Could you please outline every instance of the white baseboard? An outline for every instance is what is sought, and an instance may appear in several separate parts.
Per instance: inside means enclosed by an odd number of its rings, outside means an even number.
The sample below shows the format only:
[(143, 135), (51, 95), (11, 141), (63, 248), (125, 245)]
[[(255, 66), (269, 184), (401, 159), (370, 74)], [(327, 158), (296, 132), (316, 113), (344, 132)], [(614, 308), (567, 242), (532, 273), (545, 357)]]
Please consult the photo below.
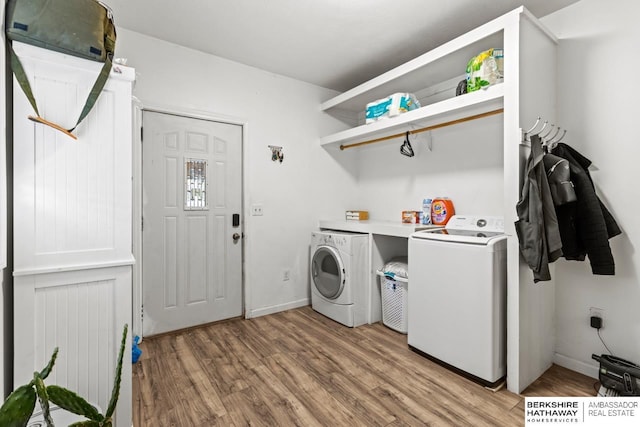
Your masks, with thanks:
[(310, 300), (308, 297), (303, 299), (273, 306), (254, 309), (248, 310), (246, 314), (246, 318), (253, 318), (288, 310), (306, 306), (310, 304)]
[(583, 374), (596, 379), (598, 378), (598, 366), (583, 362), (558, 353), (554, 354), (553, 362), (558, 365), (566, 368)]

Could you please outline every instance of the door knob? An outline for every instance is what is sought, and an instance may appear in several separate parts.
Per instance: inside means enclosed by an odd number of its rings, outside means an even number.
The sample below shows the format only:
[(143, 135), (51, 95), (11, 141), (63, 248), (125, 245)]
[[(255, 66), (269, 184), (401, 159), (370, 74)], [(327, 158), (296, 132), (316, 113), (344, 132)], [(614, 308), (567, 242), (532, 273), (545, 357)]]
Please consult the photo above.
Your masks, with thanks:
[(239, 235), (241, 234), (235, 233), (234, 233), (232, 237), (235, 244), (236, 243), (237, 243), (241, 236)]

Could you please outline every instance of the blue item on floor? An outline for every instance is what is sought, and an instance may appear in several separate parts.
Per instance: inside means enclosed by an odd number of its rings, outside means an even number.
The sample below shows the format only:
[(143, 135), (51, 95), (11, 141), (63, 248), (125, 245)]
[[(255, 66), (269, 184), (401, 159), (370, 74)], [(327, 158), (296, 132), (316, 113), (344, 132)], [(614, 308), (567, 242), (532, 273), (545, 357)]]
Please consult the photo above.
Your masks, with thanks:
[(132, 363), (136, 363), (142, 353), (142, 350), (138, 347), (138, 343), (140, 339), (140, 337), (136, 335), (133, 340), (132, 353)]

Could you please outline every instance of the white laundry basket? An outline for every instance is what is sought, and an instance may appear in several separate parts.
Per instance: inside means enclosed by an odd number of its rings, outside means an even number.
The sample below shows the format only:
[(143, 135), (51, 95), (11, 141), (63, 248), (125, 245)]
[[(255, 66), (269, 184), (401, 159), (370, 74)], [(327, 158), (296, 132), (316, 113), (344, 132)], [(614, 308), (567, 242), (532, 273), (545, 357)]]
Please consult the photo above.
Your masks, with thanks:
[(384, 271), (377, 270), (377, 274), (381, 277), (381, 287), (382, 319), (384, 325), (401, 333), (406, 334), (408, 321), (408, 278), (401, 276), (407, 276), (406, 269), (407, 271), (406, 263), (393, 262), (386, 265)]

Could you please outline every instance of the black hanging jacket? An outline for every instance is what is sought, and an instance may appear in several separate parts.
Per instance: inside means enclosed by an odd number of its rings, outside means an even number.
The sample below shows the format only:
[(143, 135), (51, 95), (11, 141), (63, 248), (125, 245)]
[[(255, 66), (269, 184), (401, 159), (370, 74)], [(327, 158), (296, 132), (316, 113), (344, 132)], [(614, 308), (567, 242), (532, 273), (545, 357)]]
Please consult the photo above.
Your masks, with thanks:
[(615, 265), (608, 239), (622, 233), (620, 229), (612, 215), (596, 195), (595, 188), (588, 169), (592, 162), (571, 147), (563, 143), (559, 143), (551, 153), (569, 161), (571, 180), (574, 185), (577, 198), (576, 203), (570, 203), (560, 206), (556, 206), (556, 210), (562, 243), (562, 254), (568, 260), (584, 260), (587, 254), (590, 262), (593, 274), (606, 275), (615, 275)]

